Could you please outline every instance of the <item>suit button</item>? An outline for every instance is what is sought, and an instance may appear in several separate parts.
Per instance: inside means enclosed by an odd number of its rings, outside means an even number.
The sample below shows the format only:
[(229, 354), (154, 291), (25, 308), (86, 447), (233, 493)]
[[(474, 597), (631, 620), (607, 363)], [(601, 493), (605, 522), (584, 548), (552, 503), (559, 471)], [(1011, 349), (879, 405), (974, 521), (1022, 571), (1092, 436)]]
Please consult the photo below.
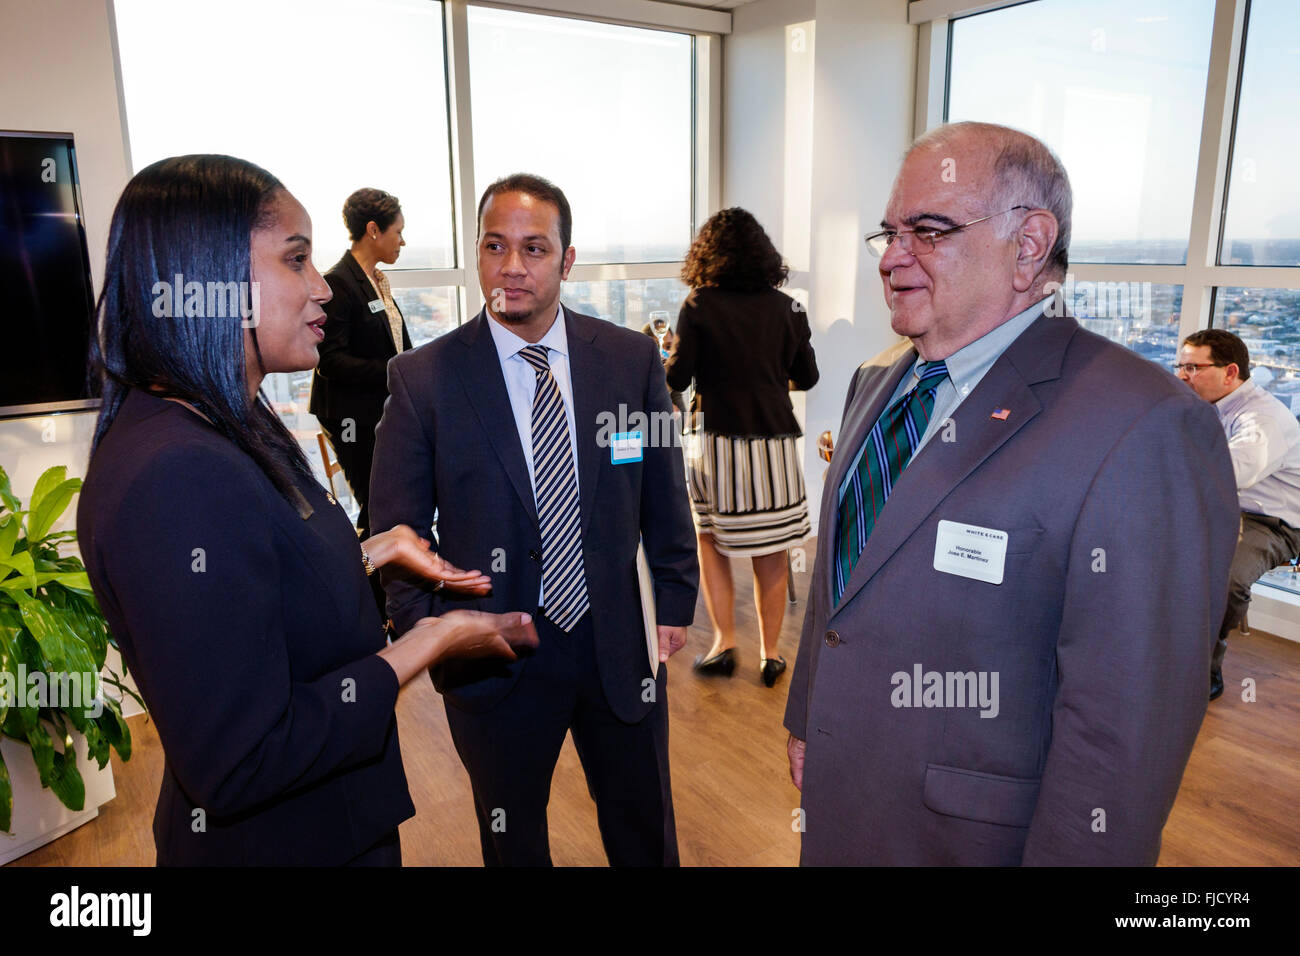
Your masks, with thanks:
[(529, 550), (528, 555), (531, 559), (535, 561), (540, 562), (542, 558), (541, 554), (535, 550)]
[(828, 630), (824, 639), (826, 646), (834, 648), (839, 645), (841, 641), (840, 637), (835, 630)]

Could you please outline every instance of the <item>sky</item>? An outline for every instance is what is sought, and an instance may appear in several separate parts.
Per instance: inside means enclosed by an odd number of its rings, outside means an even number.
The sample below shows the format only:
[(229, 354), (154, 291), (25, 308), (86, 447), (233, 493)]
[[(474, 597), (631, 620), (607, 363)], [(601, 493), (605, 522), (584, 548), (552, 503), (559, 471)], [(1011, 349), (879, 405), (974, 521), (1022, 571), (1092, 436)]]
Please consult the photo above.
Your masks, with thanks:
[[(1214, 9), (1213, 0), (1042, 0), (954, 21), (949, 120), (974, 119), (1005, 123), (1037, 134), (1056, 150), (1070, 174), (1075, 195), (1075, 239), (1186, 239), (1190, 223)], [(1300, 86), (1300, 4), (1293, 0), (1253, 0), (1228, 219), (1229, 238), (1300, 238), (1300, 194), (1290, 168), (1300, 150), (1295, 90)]]
[[(252, 160), (281, 178), (313, 215), (317, 265), (330, 266), (348, 243), (340, 216), (344, 198), (362, 185), (387, 189), (404, 203), (407, 246), (398, 265), (415, 269), (453, 266), (451, 185), (440, 5), (426, 0), (229, 0), (217, 5), (153, 0), (115, 0), (133, 166), (185, 152), (224, 152)], [(1059, 152), (1075, 186), (1075, 239), (1185, 240), (1190, 222), (1214, 0), (1041, 0), (955, 21), (949, 118), (999, 121), (1037, 133)], [(476, 7), (468, 8), (476, 193), (498, 175), (526, 169), (552, 178), (570, 196), (579, 262), (679, 259), (691, 237), (691, 40), (684, 35)], [(1300, 238), (1300, 193), (1292, 171), (1300, 146), (1295, 90), (1300, 89), (1300, 0), (1254, 0), (1226, 225), (1226, 238)]]
[[(318, 266), (330, 266), (348, 245), (340, 213), (346, 196), (363, 185), (388, 190), (400, 199), (407, 222), (401, 268), (453, 267), (451, 182), (441, 4), (418, 0), (226, 0), (217, 5), (156, 0), (115, 0), (132, 161), (136, 170), (160, 158), (191, 152), (223, 152), (251, 160), (278, 176), (312, 214)], [(567, 192), (573, 209), (579, 261), (634, 260), (657, 250), (660, 258), (680, 259), (691, 239), (691, 38), (685, 35), (470, 7), (469, 28), (476, 193), (501, 174), (527, 169), (551, 177)]]

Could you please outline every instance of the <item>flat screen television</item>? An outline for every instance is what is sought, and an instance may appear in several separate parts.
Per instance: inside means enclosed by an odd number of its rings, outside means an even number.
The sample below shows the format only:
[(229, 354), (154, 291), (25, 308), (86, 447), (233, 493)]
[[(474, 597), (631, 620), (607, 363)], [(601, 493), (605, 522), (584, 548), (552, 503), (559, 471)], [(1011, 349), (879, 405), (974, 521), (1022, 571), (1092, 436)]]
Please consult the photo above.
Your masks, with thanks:
[(0, 418), (97, 407), (97, 386), (87, 375), (90, 337), (93, 326), (93, 293), (73, 137), (65, 133), (0, 131)]

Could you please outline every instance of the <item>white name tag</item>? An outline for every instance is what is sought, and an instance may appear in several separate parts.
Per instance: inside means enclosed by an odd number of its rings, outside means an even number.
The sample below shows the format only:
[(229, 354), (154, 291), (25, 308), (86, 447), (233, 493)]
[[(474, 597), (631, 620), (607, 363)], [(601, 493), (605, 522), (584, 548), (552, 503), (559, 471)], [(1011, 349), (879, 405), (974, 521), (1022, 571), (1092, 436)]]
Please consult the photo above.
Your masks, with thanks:
[(382, 299), (376, 299), (369, 302), (368, 305), (372, 313), (378, 313), (386, 310)]
[(1009, 536), (1005, 531), (962, 524), (957, 522), (941, 520), (938, 525), (933, 566), (935, 570), (998, 585), (1002, 583)]
[(617, 433), (612, 436), (611, 446), (611, 463), (617, 465), (643, 460), (642, 439), (642, 434), (639, 430), (625, 433)]

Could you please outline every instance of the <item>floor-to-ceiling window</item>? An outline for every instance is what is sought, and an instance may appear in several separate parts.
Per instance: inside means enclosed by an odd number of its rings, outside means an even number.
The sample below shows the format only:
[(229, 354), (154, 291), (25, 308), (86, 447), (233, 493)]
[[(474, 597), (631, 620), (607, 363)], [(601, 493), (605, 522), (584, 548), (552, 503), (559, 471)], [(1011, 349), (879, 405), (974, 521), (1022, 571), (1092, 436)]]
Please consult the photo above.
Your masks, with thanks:
[[(562, 294), (569, 307), (640, 329), (654, 310), (676, 315), (686, 291), (677, 277), (695, 227), (711, 211), (698, 186), (709, 164), (699, 123), (699, 46), (716, 38), (684, 29), (645, 28), (473, 5), (462, 0), (233, 0), (217, 5), (176, 3), (171, 0), (112, 0), (130, 155), (134, 171), (166, 156), (215, 151), (246, 158), (270, 170), (301, 200), (313, 219), (315, 265), (326, 271), (349, 245), (341, 214), (344, 198), (363, 185), (385, 189), (403, 204), (406, 246), (387, 274), (417, 346), (471, 318), (481, 306), (474, 261), (474, 212), (481, 189), (503, 174), (525, 170), (550, 178), (565, 191), (572, 205), (577, 263)], [(315, 462), (317, 425), (307, 411), (311, 372), (269, 375), (263, 388)]]

